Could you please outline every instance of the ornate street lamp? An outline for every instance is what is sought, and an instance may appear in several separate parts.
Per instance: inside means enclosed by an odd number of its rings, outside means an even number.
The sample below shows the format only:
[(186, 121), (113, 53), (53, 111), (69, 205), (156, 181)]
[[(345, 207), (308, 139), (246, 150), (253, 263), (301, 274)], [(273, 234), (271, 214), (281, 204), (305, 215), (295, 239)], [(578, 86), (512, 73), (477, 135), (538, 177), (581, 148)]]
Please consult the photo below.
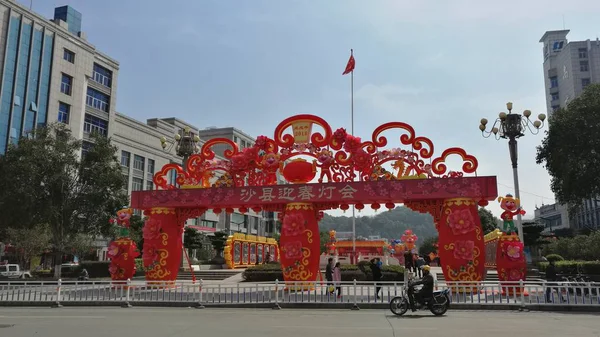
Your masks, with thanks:
[[(484, 118), (480, 121), (479, 129), (480, 129), (484, 138), (488, 138), (493, 135), (498, 140), (501, 138), (509, 140), (509, 150), (513, 171), (515, 195), (518, 200), (520, 198), (517, 164), (518, 160), (517, 139), (525, 135), (527, 129), (532, 135), (537, 135), (544, 124), (546, 118), (546, 114), (538, 114), (538, 120), (533, 121), (530, 119), (532, 112), (529, 110), (524, 110), (522, 114), (512, 113), (513, 105), (511, 101), (506, 104), (508, 112), (500, 112), (496, 120), (489, 131), (487, 129), (488, 120)], [(521, 214), (517, 214), (517, 226), (519, 238), (523, 243), (522, 219)]]
[(173, 146), (175, 146), (176, 154), (183, 158), (182, 163), (182, 167), (185, 171), (188, 158), (193, 154), (199, 152), (200, 148), (196, 145), (199, 143), (200, 139), (198, 135), (192, 135), (189, 127), (187, 127), (182, 130), (182, 133), (175, 134), (173, 141), (169, 143), (166, 137), (161, 137), (160, 142), (161, 142), (161, 146), (165, 151), (170, 152)]

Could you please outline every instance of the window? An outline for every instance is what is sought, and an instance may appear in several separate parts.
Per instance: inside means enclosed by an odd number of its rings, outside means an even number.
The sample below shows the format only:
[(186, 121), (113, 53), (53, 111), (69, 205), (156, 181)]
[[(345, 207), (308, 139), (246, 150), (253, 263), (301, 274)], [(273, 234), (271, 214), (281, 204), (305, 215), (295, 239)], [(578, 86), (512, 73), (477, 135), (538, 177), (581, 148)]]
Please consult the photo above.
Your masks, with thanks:
[(563, 48), (564, 42), (565, 41), (557, 41), (553, 43), (553, 51), (557, 52), (561, 50)]
[(91, 107), (107, 112), (109, 112), (110, 102), (110, 97), (92, 88), (88, 87), (87, 92), (86, 104)]
[(111, 87), (112, 77), (112, 71), (109, 70), (95, 63), (94, 64), (93, 73), (93, 77), (94, 81), (103, 85), (110, 88)]
[(578, 49), (579, 57), (580, 58), (585, 58), (589, 57), (587, 55), (587, 48), (580, 48)]
[(591, 84), (591, 82), (590, 78), (583, 78), (582, 80), (581, 78), (582, 88), (586, 88), (587, 86)]
[(147, 172), (153, 174), (154, 172), (155, 161), (152, 159), (148, 159)]
[(154, 186), (153, 181), (147, 181), (146, 190), (153, 190), (154, 188)]
[(217, 222), (213, 221), (203, 220), (201, 222), (201, 226), (203, 227), (212, 228), (216, 228)]
[(87, 154), (92, 148), (94, 144), (92, 143), (87, 141), (83, 141), (82, 144), (82, 157), (86, 157), (84, 156), (87, 155)]
[(139, 191), (143, 190), (143, 179), (134, 177), (132, 180), (132, 191)]
[(145, 162), (145, 158), (137, 155), (134, 155), (134, 159), (133, 168), (137, 170), (143, 171), (144, 170)]
[(64, 102), (59, 102), (58, 118), (58, 122), (65, 124), (69, 124), (70, 114), (70, 105), (63, 103)]
[(580, 61), (580, 71), (585, 72), (587, 72), (589, 69), (588, 61)]
[(125, 151), (121, 151), (121, 166), (125, 167), (129, 167), (130, 165), (130, 161), (131, 155), (129, 152)]
[(552, 93), (551, 96), (552, 101), (557, 100), (559, 100), (559, 94), (557, 93)]
[(91, 133), (95, 132), (104, 136), (108, 135), (107, 134), (108, 125), (108, 121), (102, 119), (92, 115), (86, 114), (85, 115), (84, 128), (84, 132), (87, 133)]
[(125, 187), (124, 185), (124, 189), (127, 193), (129, 190), (129, 176), (127, 175), (123, 175), (124, 183)]
[(62, 75), (61, 84), (61, 92), (67, 95), (71, 95), (72, 85), (73, 78), (70, 76), (63, 73)]
[(550, 78), (551, 86), (549, 87), (554, 88), (558, 87), (558, 78), (555, 76), (551, 77)]
[(74, 63), (75, 55), (75, 53), (65, 48), (64, 47), (63, 58), (63, 59), (71, 63)]

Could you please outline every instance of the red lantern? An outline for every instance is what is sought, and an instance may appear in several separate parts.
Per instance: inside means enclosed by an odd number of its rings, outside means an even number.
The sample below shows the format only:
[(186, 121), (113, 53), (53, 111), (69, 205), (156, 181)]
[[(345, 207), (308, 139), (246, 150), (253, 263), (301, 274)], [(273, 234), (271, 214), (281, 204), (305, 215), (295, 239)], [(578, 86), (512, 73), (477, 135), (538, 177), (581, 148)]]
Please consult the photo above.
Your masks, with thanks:
[(373, 203), (371, 206), (372, 209), (376, 211), (381, 207), (379, 203)]
[(488, 205), (490, 203), (486, 200), (483, 199), (479, 201), (478, 204), (479, 206), (484, 207)]
[(262, 209), (261, 207), (257, 206), (253, 207), (252, 206), (252, 210), (256, 213), (259, 213)]
[(227, 214), (230, 214), (234, 212), (234, 209), (232, 208), (226, 208), (225, 210)]
[(341, 210), (345, 211), (349, 209), (349, 205), (347, 204), (341, 204), (340, 207)]
[(288, 182), (296, 184), (301, 184), (310, 182), (314, 178), (316, 174), (316, 168), (315, 164), (307, 162), (305, 159), (298, 158), (291, 161), (285, 165), (282, 171), (283, 175)]
[(244, 207), (241, 207), (238, 209), (240, 213), (244, 214), (248, 212), (248, 208)]
[(355, 207), (359, 212), (364, 209), (364, 204), (360, 203), (357, 203), (355, 206)]
[(213, 214), (214, 212), (217, 216), (218, 215), (222, 212), (222, 209), (220, 208), (214, 208), (213, 210)]
[(391, 202), (387, 202), (385, 205), (387, 209), (391, 211), (392, 210), (395, 208), (395, 204)]

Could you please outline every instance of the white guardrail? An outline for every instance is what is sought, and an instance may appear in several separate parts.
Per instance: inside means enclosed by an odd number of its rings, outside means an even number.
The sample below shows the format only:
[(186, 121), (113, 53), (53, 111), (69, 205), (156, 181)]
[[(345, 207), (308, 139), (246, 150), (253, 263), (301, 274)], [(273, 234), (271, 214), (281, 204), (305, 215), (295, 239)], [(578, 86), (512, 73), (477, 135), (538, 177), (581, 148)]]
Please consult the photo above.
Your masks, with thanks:
[[(350, 305), (357, 308), (362, 304), (388, 304), (393, 297), (402, 295), (404, 290), (403, 282), (342, 282), (332, 287), (322, 282), (315, 283), (309, 290), (293, 291), (294, 287), (301, 284), (279, 282), (226, 284), (200, 281), (196, 282), (183, 281), (165, 286), (149, 284), (144, 281), (129, 281), (122, 283), (107, 281), (60, 281), (24, 281), (0, 282), (0, 305), (33, 305), (50, 304), (59, 306), (63, 304), (94, 305), (120, 304), (126, 306), (144, 303), (146, 305), (167, 305), (164, 303), (177, 303), (200, 307), (212, 305), (270, 304), (277, 308), (281, 304), (291, 304), (306, 303)], [(535, 305), (590, 306), (600, 306), (600, 283), (547, 283), (543, 282), (533, 283), (514, 282), (509, 286), (501, 285), (497, 282), (445, 282), (436, 284), (436, 290), (451, 289), (451, 304), (476, 305), (500, 305), (525, 307)], [(380, 288), (379, 296), (376, 296), (376, 288)]]

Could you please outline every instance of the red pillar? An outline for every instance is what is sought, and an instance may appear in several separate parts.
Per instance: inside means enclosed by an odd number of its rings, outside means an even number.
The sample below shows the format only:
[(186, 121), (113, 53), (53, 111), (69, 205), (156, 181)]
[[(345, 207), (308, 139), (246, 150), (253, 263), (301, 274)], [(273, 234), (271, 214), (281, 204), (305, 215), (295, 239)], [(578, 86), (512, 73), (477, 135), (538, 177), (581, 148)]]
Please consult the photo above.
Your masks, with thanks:
[(176, 210), (171, 208), (154, 208), (144, 213), (147, 217), (143, 231), (144, 238), (143, 257), (146, 279), (149, 282), (160, 284), (173, 284), (177, 278), (182, 257), (182, 236), (185, 221), (179, 221)]
[(318, 212), (311, 203), (292, 203), (287, 205), (283, 219), (282, 230), (280, 240), (280, 259), (283, 271), (284, 278), (286, 282), (294, 281), (294, 284), (289, 283), (285, 286), (291, 290), (310, 290), (314, 288), (314, 284), (318, 277), (320, 272), (319, 266), (320, 260), (320, 238), (317, 218)]
[(512, 295), (516, 294), (519, 295), (523, 292), (523, 288), (518, 286), (517, 282), (526, 280), (526, 261), (524, 253), (524, 246), (522, 242), (520, 242), (518, 235), (508, 235), (504, 234), (499, 238), (496, 253), (496, 266), (500, 282), (503, 286), (502, 289), (502, 293)]
[[(484, 243), (477, 202), (468, 198), (454, 198), (444, 200), (441, 219), (438, 225), (439, 237), (439, 256), (446, 282), (460, 282), (475, 285), (484, 279), (485, 265), (485, 256)], [(476, 291), (468, 287), (457, 287), (453, 291)]]

